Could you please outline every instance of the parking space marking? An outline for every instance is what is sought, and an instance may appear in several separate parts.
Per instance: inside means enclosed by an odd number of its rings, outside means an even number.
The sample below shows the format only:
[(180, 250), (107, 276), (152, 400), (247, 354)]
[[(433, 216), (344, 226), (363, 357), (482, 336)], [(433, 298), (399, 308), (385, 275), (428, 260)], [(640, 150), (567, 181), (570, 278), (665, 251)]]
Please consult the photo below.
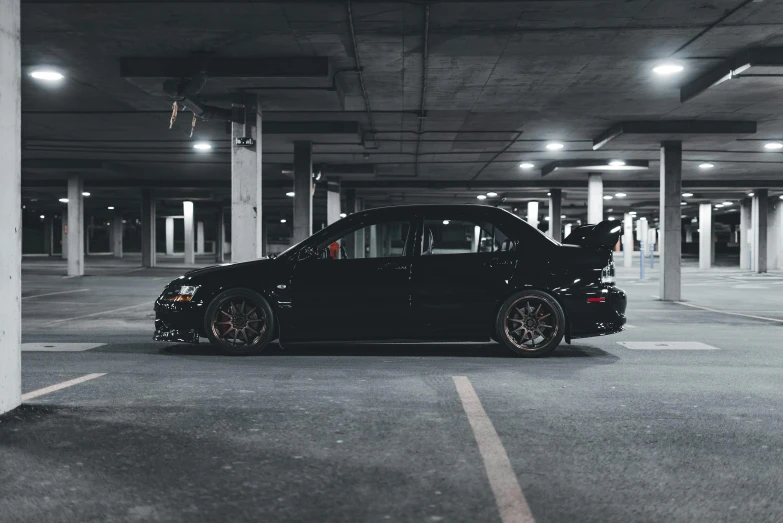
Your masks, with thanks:
[(740, 313), (719, 310), (711, 308), (684, 302), (676, 301), (675, 303), (686, 306), (722, 314), (736, 316), (775, 322), (779, 323), (783, 323), (783, 319), (779, 319), (759, 316)]
[(81, 352), (97, 348), (106, 345), (106, 343), (71, 343), (49, 342), (42, 343), (22, 343), (22, 352)]
[(36, 298), (56, 295), (89, 291), (90, 290), (85, 288), (83, 289), (79, 289), (63, 291), (54, 292), (36, 295), (28, 296), (23, 296), (21, 300)]
[(60, 390), (106, 375), (106, 373), (94, 373), (63, 382), (30, 392), (22, 395), (22, 400), (25, 401)]
[(51, 326), (70, 321), (80, 319), (91, 317), (98, 316), (131, 309), (138, 308), (143, 306), (152, 307), (152, 303), (144, 303), (136, 305), (114, 309), (107, 310), (85, 315), (69, 318), (55, 320), (44, 325), (45, 326)]
[(506, 452), (491, 421), (482, 406), (469, 379), (465, 376), (453, 376), (454, 382), (470, 424), (480, 452), (484, 465), (500, 514), (503, 523), (535, 523), (534, 519), (525, 498)]
[(657, 342), (616, 342), (619, 344), (631, 350), (721, 350), (716, 347), (699, 342), (694, 342), (661, 341)]

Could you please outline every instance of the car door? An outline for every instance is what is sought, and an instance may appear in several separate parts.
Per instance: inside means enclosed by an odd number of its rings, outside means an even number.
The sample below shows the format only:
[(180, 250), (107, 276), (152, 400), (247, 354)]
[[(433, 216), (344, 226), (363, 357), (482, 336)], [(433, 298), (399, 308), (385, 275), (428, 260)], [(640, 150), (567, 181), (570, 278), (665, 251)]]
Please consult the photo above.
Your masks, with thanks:
[(452, 211), (425, 213), (420, 222), (418, 246), (411, 273), (412, 297), (412, 313), (418, 320), (418, 327), (423, 337), (439, 339), (485, 339), (491, 331), (494, 312), (498, 302), (510, 292), (510, 282), (517, 265), (516, 242), (509, 239), (492, 223), (478, 216)]
[(292, 272), (290, 287), (294, 328), (287, 333), (286, 340), (363, 340), (404, 339), (410, 336), (410, 274), (415, 223), (415, 217), (399, 216), (352, 223), (349, 229), (340, 231), (316, 245), (314, 249), (315, 255), (297, 262)]

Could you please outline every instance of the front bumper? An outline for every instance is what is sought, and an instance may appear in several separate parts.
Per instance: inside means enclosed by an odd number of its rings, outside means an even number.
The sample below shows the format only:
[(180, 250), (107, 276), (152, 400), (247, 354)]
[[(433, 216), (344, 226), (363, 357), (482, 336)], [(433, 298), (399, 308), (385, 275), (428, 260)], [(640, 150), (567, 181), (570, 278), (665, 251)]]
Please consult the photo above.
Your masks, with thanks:
[(179, 342), (195, 344), (199, 343), (199, 326), (201, 317), (200, 312), (200, 304), (181, 302), (174, 302), (159, 300), (155, 304), (155, 332), (152, 338), (156, 341)]

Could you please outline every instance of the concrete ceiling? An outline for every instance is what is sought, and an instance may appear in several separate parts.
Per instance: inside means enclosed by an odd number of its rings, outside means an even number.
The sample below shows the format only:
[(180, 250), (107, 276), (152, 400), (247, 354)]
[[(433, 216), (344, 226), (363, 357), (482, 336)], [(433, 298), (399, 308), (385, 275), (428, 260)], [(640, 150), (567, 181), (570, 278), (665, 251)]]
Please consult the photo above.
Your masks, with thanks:
[[(565, 187), (566, 208), (584, 206), (587, 170), (563, 168), (541, 177), (541, 167), (556, 160), (648, 160), (649, 170), (605, 172), (606, 186), (629, 195), (614, 208), (655, 208), (659, 163), (659, 135), (627, 135), (593, 151), (593, 140), (619, 122), (655, 120), (723, 120), (757, 122), (756, 134), (683, 134), (684, 187), (701, 199), (738, 199), (761, 184), (783, 193), (782, 152), (765, 151), (764, 142), (783, 139), (783, 78), (774, 75), (736, 77), (681, 104), (679, 89), (751, 47), (783, 47), (783, 3), (773, 0), (625, 0), (576, 0), (385, 2), (354, 1), (350, 5), (356, 44), (354, 49), (347, 2), (149, 1), (25, 0), (22, 5), (22, 56), (24, 72), (40, 64), (60, 67), (67, 77), (59, 86), (45, 86), (23, 75), (24, 195), (55, 201), (68, 173), (83, 172), (96, 197), (101, 189), (133, 200), (139, 186), (187, 187), (204, 197), (220, 199), (229, 193), (230, 145), (223, 121), (198, 122), (190, 138), (190, 113), (181, 113), (173, 129), (168, 130), (172, 102), (161, 89), (164, 78), (121, 77), (120, 60), (129, 57), (188, 59), (197, 53), (207, 53), (213, 62), (225, 58), (262, 57), (320, 57), (328, 59), (328, 76), (308, 78), (210, 78), (200, 96), (208, 103), (228, 108), (232, 91), (260, 94), (264, 122), (357, 122), (362, 131), (353, 135), (263, 135), (265, 206), (277, 212), (291, 205), (285, 165), (292, 163), (293, 139), (313, 139), (314, 161), (373, 205), (406, 202), (474, 201), (480, 191), (494, 190), (511, 206), (530, 198), (545, 197), (547, 187)], [(663, 60), (675, 60), (685, 67), (682, 73), (662, 78), (651, 71)], [(209, 140), (215, 147), (208, 155), (192, 150), (194, 140)], [(549, 151), (544, 147), (550, 139), (565, 143), (563, 151)], [(64, 161), (102, 160), (91, 169)], [(709, 172), (698, 168), (703, 161), (716, 164)], [(535, 169), (520, 170), (522, 161), (535, 163)]]

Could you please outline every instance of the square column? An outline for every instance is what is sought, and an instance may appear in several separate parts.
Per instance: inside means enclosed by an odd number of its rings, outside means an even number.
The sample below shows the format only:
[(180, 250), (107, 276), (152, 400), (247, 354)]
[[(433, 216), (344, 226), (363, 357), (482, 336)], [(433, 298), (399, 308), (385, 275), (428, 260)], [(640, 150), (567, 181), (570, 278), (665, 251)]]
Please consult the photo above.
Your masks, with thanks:
[(184, 226), (184, 263), (187, 265), (191, 265), (195, 264), (194, 241), (194, 209), (193, 202), (185, 201), (183, 204)]
[(53, 231), (53, 218), (51, 214), (47, 214), (44, 219), (43, 223), (44, 229), (44, 243), (43, 247), (44, 249), (43, 253), (51, 257), (53, 254)]
[[(244, 106), (234, 108), (246, 116), (243, 123), (232, 122), (231, 170), (231, 262), (251, 261), (260, 258), (262, 254), (261, 244), (262, 214), (262, 120), (260, 106), (258, 97), (247, 97)], [(236, 145), (239, 138), (252, 138), (256, 143), (252, 146)]]
[(601, 174), (594, 173), (588, 175), (588, 200), (587, 205), (588, 209), (587, 216), (587, 224), (597, 224), (603, 220), (603, 187)]
[(633, 216), (625, 212), (623, 220), (623, 266), (626, 268), (631, 268), (632, 266), (634, 246), (633, 233)]
[(124, 229), (122, 215), (116, 212), (112, 218), (112, 238), (113, 256), (116, 258), (123, 258), (123, 237)]
[(751, 267), (752, 238), (751, 233), (752, 228), (752, 222), (751, 201), (748, 199), (743, 199), (741, 203), (739, 239), (740, 255), (740, 268), (749, 270)]
[(703, 270), (710, 269), (712, 264), (712, 245), (713, 241), (712, 228), (712, 203), (704, 203), (699, 205), (699, 268)]
[(312, 235), (313, 197), (312, 164), (312, 144), (308, 141), (295, 141), (294, 146), (294, 194), (293, 233), (293, 244), (299, 243)]
[(768, 189), (756, 189), (752, 198), (752, 231), (753, 237), (752, 268), (750, 269), (758, 273), (766, 273), (768, 260), (767, 255), (768, 246), (767, 235), (768, 213)]
[(21, 127), (20, 0), (0, 0), (0, 174), (0, 175), (3, 186), (0, 196), (0, 249), (0, 315), (2, 322), (0, 333), (0, 414), (12, 410), (21, 404), (21, 235), (22, 231), (21, 200)]
[(75, 175), (68, 178), (68, 252), (67, 275), (71, 277), (84, 275), (84, 255), (85, 251), (84, 246), (84, 223), (83, 192), (83, 183), (80, 176)]
[(196, 237), (196, 254), (203, 255), (205, 251), (204, 226), (204, 222), (202, 221), (197, 222)]
[(67, 250), (67, 222), (68, 218), (67, 211), (67, 204), (61, 213), (61, 258), (66, 261), (68, 257)]
[(680, 142), (665, 142), (661, 145), (660, 174), (660, 215), (658, 244), (661, 266), (661, 273), (659, 288), (661, 300), (666, 301), (676, 301), (681, 299), (681, 272), (682, 212), (681, 208), (682, 194), (682, 148)]
[(142, 196), (141, 229), (141, 250), (142, 266), (149, 268), (156, 266), (156, 203), (154, 195), (150, 189), (142, 189)]
[(165, 235), (166, 255), (170, 255), (174, 254), (174, 237), (175, 225), (173, 217), (167, 217), (165, 220)]
[(562, 189), (551, 189), (549, 199), (549, 222), (548, 235), (557, 241), (562, 241)]
[(539, 203), (536, 201), (532, 201), (527, 203), (527, 222), (535, 228), (538, 228), (539, 222), (538, 217), (539, 207)]
[(218, 209), (217, 218), (215, 248), (215, 262), (220, 264), (224, 263), (225, 239), (225, 211), (222, 206)]
[(330, 225), (340, 219), (341, 209), (341, 192), (340, 194), (341, 187), (339, 181), (327, 181), (327, 225)]
[[(364, 258), (365, 252), (365, 243), (364, 230), (359, 230), (355, 234), (347, 236), (344, 247), (350, 258)], [(345, 213), (352, 214), (362, 210), (362, 203), (361, 199), (357, 198), (354, 189), (350, 189), (346, 191), (346, 206)]]

